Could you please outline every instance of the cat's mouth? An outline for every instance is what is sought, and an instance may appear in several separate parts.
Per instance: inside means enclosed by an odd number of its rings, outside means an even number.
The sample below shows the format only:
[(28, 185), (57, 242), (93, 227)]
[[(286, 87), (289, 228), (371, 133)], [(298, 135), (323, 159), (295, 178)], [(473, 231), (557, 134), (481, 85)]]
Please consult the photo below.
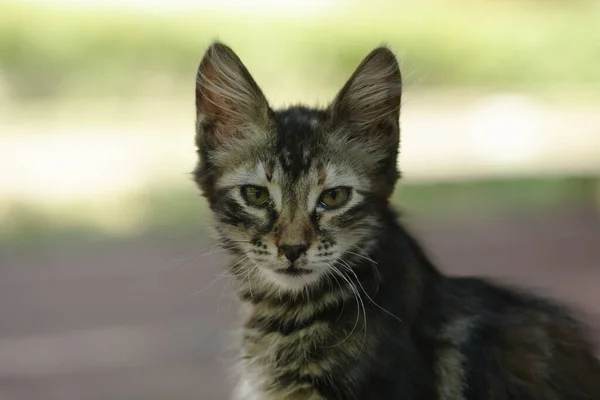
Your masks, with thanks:
[(295, 266), (292, 265), (285, 268), (276, 269), (275, 272), (286, 275), (291, 276), (298, 276), (311, 274), (313, 271), (309, 269), (295, 267)]

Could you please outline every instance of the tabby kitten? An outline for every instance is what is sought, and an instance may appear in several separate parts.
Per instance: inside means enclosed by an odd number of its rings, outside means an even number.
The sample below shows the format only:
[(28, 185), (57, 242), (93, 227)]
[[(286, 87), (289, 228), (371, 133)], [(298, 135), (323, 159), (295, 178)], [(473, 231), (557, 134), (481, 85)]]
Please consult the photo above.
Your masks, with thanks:
[(198, 164), (194, 175), (213, 212), (219, 241), (234, 257), (228, 271), (238, 277), (239, 298), (249, 307), (244, 323), (241, 363), (242, 375), (236, 398), (248, 400), (484, 400), (551, 400), (600, 399), (600, 366), (584, 330), (563, 307), (534, 296), (472, 278), (449, 278), (441, 274), (399, 222), (388, 201), (399, 176), (396, 165), (399, 142), (399, 117), (402, 83), (398, 63), (392, 52), (384, 46), (373, 50), (362, 62), (327, 109), (315, 109), (299, 106), (274, 111), (244, 65), (229, 47), (216, 42), (208, 48), (197, 72), (196, 95)]

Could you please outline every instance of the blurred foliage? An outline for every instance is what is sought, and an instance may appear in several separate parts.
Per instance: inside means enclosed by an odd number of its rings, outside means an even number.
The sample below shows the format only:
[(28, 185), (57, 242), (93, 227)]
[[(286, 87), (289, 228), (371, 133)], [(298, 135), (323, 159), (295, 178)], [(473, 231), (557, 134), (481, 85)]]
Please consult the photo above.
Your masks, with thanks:
[[(157, 237), (163, 240), (175, 240), (192, 235), (205, 237), (208, 233), (209, 217), (205, 201), (193, 187), (154, 187), (126, 200), (117, 207), (105, 207), (102, 211), (72, 206), (69, 216), (57, 214), (55, 210), (49, 213), (34, 206), (18, 205), (8, 210), (9, 218), (3, 221), (3, 228), (0, 232), (0, 247), (6, 250), (10, 248), (22, 248), (27, 250), (53, 245), (65, 239), (72, 245), (107, 240), (141, 237)], [(576, 210), (581, 207), (597, 208), (597, 196), (598, 180), (590, 178), (547, 179), (533, 178), (517, 180), (496, 180), (443, 183), (400, 184), (394, 196), (393, 203), (409, 218), (416, 217), (422, 220), (453, 220), (466, 218), (471, 221), (483, 218), (495, 218), (503, 215), (550, 212), (554, 210)], [(122, 224), (114, 226), (106, 223), (114, 219)], [(94, 219), (89, 218), (90, 214), (94, 214)]]
[(0, 4), (0, 90), (4, 84), (9, 96), (17, 98), (63, 95), (103, 95), (122, 96), (188, 89), (199, 59), (210, 40), (216, 37), (232, 45), (254, 74), (277, 86), (294, 77), (316, 88), (340, 84), (369, 49), (385, 41), (401, 53), (407, 83), (427, 86), (444, 85), (541, 90), (549, 86), (556, 90), (585, 87), (600, 87), (600, 1), (445, 1), (425, 0), (421, 2), (387, 1), (355, 4), (351, 3), (336, 12), (304, 19), (264, 14), (245, 15), (209, 12), (167, 13), (135, 12), (124, 10), (92, 9), (6, 2)]

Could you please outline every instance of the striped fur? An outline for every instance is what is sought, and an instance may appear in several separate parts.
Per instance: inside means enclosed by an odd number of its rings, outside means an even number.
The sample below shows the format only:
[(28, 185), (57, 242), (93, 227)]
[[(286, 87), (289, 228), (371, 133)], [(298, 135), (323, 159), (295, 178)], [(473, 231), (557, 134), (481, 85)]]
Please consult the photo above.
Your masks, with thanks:
[[(320, 110), (299, 106), (273, 111), (256, 83), (231, 49), (217, 42), (210, 47), (199, 67), (196, 86), (198, 164), (193, 176), (208, 201), (216, 221), (217, 239), (233, 256), (227, 272), (237, 277), (239, 297), (249, 310), (244, 316), (240, 363), (242, 375), (235, 396), (241, 400), (507, 400), (511, 399), (554, 400), (597, 399), (600, 394), (600, 365), (581, 325), (562, 307), (535, 296), (477, 279), (445, 277), (432, 265), (416, 241), (402, 228), (388, 202), (399, 175), (396, 166), (399, 142), (399, 114), (402, 83), (396, 57), (385, 47), (378, 48), (366, 57), (329, 107)], [(327, 208), (322, 201), (323, 192), (336, 187), (346, 188), (348, 195), (339, 207)], [(268, 199), (259, 205), (250, 203), (243, 190), (248, 184), (268, 192)], [(299, 249), (294, 258), (285, 249)]]

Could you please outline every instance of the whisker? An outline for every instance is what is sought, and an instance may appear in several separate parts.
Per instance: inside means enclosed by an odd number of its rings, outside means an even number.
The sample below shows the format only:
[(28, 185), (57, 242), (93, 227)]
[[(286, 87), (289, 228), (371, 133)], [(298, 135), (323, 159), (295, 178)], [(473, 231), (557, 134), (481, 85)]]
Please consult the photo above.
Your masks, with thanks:
[(398, 317), (392, 313), (375, 302), (367, 292), (355, 273), (352, 269), (346, 262), (342, 260), (338, 260), (338, 262), (343, 262), (341, 263), (345, 264), (345, 269), (352, 273), (356, 278), (357, 282), (360, 286), (365, 295), (373, 305), (374, 305), (386, 313), (400, 322), (403, 322), (401, 318)]
[(366, 260), (373, 264), (377, 265), (377, 262), (375, 261), (371, 258), (358, 253), (347, 250), (346, 253), (348, 253), (356, 256)]
[(248, 283), (248, 286), (251, 298), (253, 299), (255, 298), (253, 293), (252, 288), (250, 276), (250, 274), (256, 270), (258, 266), (254, 265), (253, 264), (253, 268), (251, 268), (246, 272), (245, 277)]
[[(362, 307), (364, 323), (364, 329), (363, 340), (361, 346), (357, 355), (356, 358), (358, 358), (362, 352), (363, 349), (366, 341), (367, 329), (367, 319), (366, 308), (363, 300), (359, 293), (358, 289), (354, 283), (350, 283), (356, 292), (359, 300), (360, 300), (360, 306)], [(346, 275), (348, 281), (351, 282), (351, 281), (350, 277)], [(340, 271), (343, 275), (344, 275), (342, 271)]]
[(235, 250), (236, 248), (232, 245), (228, 245), (222, 243), (218, 243), (214, 244), (210, 244), (202, 247), (200, 251), (196, 254), (192, 256), (178, 259), (173, 257), (173, 260), (178, 260), (182, 263), (175, 265), (166, 265), (165, 268), (180, 268), (185, 265), (189, 264), (190, 262), (203, 257), (226, 252), (230, 250)]
[(338, 269), (335, 265), (329, 264), (330, 268), (334, 272), (347, 283), (349, 287), (352, 292), (357, 304), (357, 316), (353, 327), (344, 339), (337, 343), (333, 345), (323, 346), (326, 347), (335, 347), (340, 345), (350, 338), (355, 331), (358, 325), (360, 318), (360, 313), (362, 308), (364, 323), (364, 329), (363, 342), (357, 356), (361, 353), (365, 343), (366, 339), (367, 328), (366, 309), (358, 291), (356, 287), (344, 273)]
[(234, 279), (233, 280), (230, 276), (227, 282), (223, 287), (220, 294), (219, 298), (217, 302), (217, 307), (216, 314), (218, 315), (220, 311), (220, 305), (223, 299), (223, 296), (227, 288), (231, 283)]
[[(377, 267), (378, 263), (376, 261), (369, 257), (358, 253), (347, 250), (346, 252), (353, 255), (357, 256), (368, 261), (371, 268), (376, 276), (377, 287), (375, 291), (376, 294), (379, 290), (379, 286), (381, 282), (381, 276), (380, 272)], [(347, 266), (350, 267), (350, 265)]]
[[(331, 275), (327, 273), (327, 274), (324, 275), (329, 279), (330, 277), (334, 279), (335, 279), (336, 282), (341, 292), (342, 291), (343, 291), (342, 285), (341, 284), (335, 275)], [(346, 301), (344, 296), (342, 296), (342, 309), (336, 321), (339, 320), (339, 319), (343, 314), (345, 307), (345, 303)], [(334, 290), (333, 286), (331, 289), (331, 293), (333, 294)], [(332, 267), (334, 266), (329, 265)]]
[(217, 278), (207, 285), (195, 291), (189, 295), (191, 297), (203, 292), (214, 285), (218, 281), (224, 278), (229, 277), (233, 277), (236, 275), (228, 273), (236, 267), (236, 266), (248, 259), (247, 252), (239, 256), (235, 263), (226, 269), (223, 273), (217, 274)]

